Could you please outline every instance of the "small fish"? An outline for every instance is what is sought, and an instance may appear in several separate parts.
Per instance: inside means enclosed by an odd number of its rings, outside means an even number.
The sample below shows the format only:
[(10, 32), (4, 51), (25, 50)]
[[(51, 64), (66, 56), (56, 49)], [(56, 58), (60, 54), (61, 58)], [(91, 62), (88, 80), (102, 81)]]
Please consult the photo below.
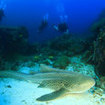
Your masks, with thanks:
[(0, 77), (7, 77), (16, 79), (25, 80), (29, 82), (30, 80), (30, 82), (39, 84), (38, 88), (46, 88), (53, 89), (54, 91), (54, 92), (47, 94), (44, 95), (36, 99), (38, 101), (50, 101), (58, 98), (65, 95), (65, 94), (70, 93), (82, 93), (88, 90), (95, 85), (95, 83), (94, 79), (90, 77), (79, 73), (68, 71), (63, 70), (59, 69), (52, 68), (47, 66), (43, 64), (41, 64), (40, 67), (40, 73), (37, 73), (33, 75), (29, 75), (25, 74), (12, 71), (0, 71)]

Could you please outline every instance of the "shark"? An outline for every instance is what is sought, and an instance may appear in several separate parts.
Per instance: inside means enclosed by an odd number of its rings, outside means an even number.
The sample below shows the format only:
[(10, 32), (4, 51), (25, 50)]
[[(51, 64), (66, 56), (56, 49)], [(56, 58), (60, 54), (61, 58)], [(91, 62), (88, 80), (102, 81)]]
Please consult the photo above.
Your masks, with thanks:
[(53, 90), (53, 92), (46, 94), (41, 96), (36, 99), (38, 101), (42, 101), (42, 102), (54, 100), (61, 97), (67, 95), (65, 94), (77, 93), (75, 94), (79, 93), (83, 93), (87, 91), (92, 87), (95, 85), (95, 81), (92, 77), (82, 74), (81, 74), (77, 72), (68, 71), (60, 69), (50, 67), (44, 64), (40, 64), (40, 72), (38, 72), (32, 75), (33, 74), (27, 74), (14, 71), (0, 71), (0, 78), (11, 78), (20, 80), (24, 80), (28, 82), (32, 82), (33, 83), (38, 84), (38, 88), (48, 88)]

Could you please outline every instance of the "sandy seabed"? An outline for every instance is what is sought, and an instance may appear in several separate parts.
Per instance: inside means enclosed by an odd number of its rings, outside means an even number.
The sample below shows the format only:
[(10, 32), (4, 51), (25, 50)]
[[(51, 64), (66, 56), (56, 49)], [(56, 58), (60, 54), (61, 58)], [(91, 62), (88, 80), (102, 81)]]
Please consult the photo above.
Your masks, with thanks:
[[(64, 97), (48, 102), (40, 102), (36, 101), (36, 97), (37, 98), (43, 95), (51, 92), (52, 90), (47, 89), (37, 88), (38, 85), (36, 84), (30, 83), (23, 81), (16, 80), (8, 78), (9, 79), (0, 79), (0, 105), (105, 105), (105, 103), (104, 103), (99, 100), (102, 97), (100, 96), (94, 97), (92, 93), (76, 94), (70, 94)], [(103, 93), (103, 97), (105, 97), (104, 95)]]

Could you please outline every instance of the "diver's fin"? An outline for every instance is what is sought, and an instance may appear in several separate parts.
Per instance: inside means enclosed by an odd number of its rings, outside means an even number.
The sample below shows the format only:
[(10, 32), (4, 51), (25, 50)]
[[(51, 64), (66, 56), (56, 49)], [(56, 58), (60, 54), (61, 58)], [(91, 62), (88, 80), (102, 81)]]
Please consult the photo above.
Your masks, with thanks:
[(42, 96), (36, 99), (38, 101), (50, 101), (56, 99), (61, 96), (65, 94), (65, 92), (68, 92), (66, 89), (62, 88), (58, 90), (48, 94)]
[(40, 64), (40, 72), (61, 72), (65, 70), (53, 68), (48, 66), (44, 64)]

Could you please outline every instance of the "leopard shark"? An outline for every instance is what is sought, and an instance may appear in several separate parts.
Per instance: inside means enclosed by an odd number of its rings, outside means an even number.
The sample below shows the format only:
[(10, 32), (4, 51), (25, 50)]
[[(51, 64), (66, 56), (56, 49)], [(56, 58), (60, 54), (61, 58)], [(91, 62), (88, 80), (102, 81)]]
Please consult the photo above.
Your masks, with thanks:
[(82, 93), (87, 91), (92, 87), (95, 85), (95, 81), (92, 77), (81, 74), (76, 72), (68, 71), (60, 69), (50, 67), (44, 64), (40, 64), (40, 72), (38, 72), (32, 75), (33, 74), (27, 74), (14, 71), (0, 71), (0, 78), (4, 77), (7, 78), (11, 78), (20, 80), (24, 80), (28, 82), (32, 82), (33, 83), (38, 84), (38, 88), (48, 88), (53, 90), (53, 92), (49, 93), (37, 98), (37, 99), (35, 100), (44, 102), (46, 101), (50, 101), (61, 97), (66, 95), (67, 94), (74, 93), (78, 94), (76, 93)]

